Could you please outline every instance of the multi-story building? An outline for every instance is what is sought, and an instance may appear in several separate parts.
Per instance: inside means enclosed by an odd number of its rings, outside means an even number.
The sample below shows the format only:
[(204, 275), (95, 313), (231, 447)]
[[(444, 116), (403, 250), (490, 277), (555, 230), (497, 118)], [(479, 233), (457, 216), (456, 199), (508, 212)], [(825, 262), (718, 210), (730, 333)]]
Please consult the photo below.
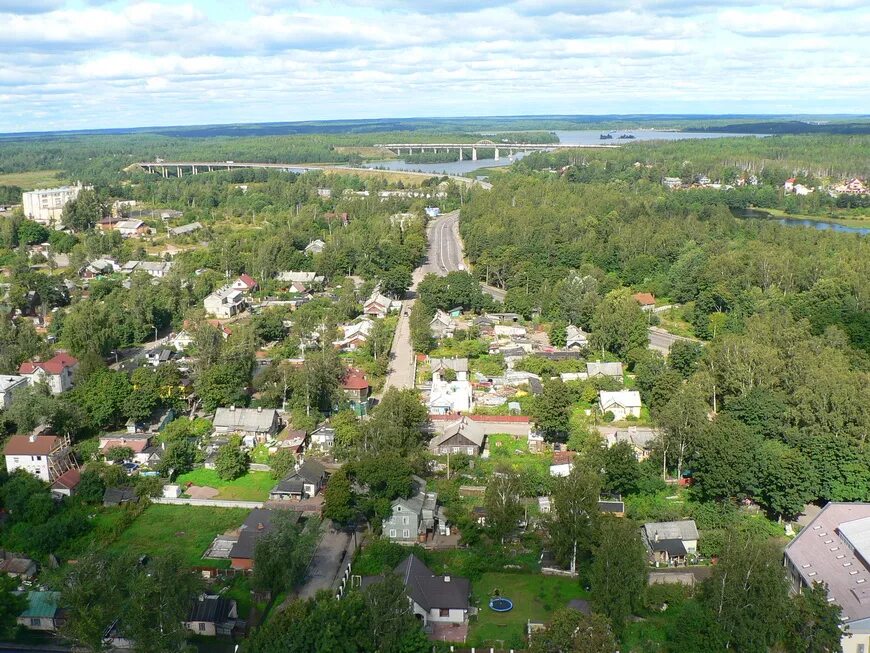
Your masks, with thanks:
[(39, 189), (23, 193), (22, 200), (24, 214), (27, 218), (47, 226), (54, 226), (60, 228), (61, 215), (64, 207), (67, 203), (77, 198), (83, 187), (80, 183), (74, 186), (67, 186), (49, 189)]
[(28, 386), (28, 380), (26, 377), (17, 375), (0, 375), (0, 409), (7, 409), (11, 404), (15, 392)]
[(74, 375), (78, 367), (78, 360), (65, 352), (59, 352), (49, 360), (43, 361), (33, 360), (22, 363), (19, 369), (19, 374), (27, 378), (31, 385), (44, 381), (48, 384), (52, 394), (59, 394), (71, 388), (73, 383)]
[(9, 474), (21, 468), (46, 482), (53, 482), (65, 472), (76, 466), (72, 454), (69, 436), (41, 435), (19, 435), (10, 437), (4, 448), (5, 465)]
[(244, 311), (246, 306), (244, 295), (241, 291), (236, 290), (229, 286), (225, 286), (206, 297), (203, 302), (206, 313), (217, 318), (226, 319)]

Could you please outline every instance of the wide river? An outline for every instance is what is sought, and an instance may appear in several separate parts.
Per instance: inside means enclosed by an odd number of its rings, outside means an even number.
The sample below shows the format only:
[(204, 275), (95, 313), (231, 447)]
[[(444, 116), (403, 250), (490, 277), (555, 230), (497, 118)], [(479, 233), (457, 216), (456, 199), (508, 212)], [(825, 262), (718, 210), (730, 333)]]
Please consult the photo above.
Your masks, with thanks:
[[(697, 133), (689, 132), (646, 130), (617, 130), (612, 132), (613, 139), (600, 140), (601, 130), (557, 130), (553, 132), (558, 136), (560, 144), (573, 145), (617, 145), (641, 141), (660, 140), (706, 139), (715, 138), (745, 136), (744, 134), (736, 134), (712, 132)], [(482, 168), (510, 165), (511, 161), (523, 158), (525, 153), (519, 152), (514, 155), (513, 159), (504, 156), (498, 161), (491, 159), (472, 161), (468, 160), (445, 163), (407, 163), (401, 159), (367, 162), (363, 167), (393, 170), (416, 171), (437, 174), (461, 175)], [(632, 134), (635, 139), (618, 139), (621, 134)]]

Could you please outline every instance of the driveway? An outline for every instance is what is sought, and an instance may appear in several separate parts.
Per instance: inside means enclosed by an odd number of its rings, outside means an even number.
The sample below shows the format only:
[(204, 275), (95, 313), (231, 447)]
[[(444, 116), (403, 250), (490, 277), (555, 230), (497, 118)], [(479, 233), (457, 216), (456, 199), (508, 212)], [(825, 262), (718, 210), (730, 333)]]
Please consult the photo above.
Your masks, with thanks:
[(303, 599), (313, 598), (319, 590), (331, 589), (335, 580), (339, 573), (346, 555), (352, 555), (352, 544), (351, 535), (343, 531), (336, 531), (330, 526), (324, 526), (324, 531), (309, 565), (306, 581), (298, 593), (298, 598)]

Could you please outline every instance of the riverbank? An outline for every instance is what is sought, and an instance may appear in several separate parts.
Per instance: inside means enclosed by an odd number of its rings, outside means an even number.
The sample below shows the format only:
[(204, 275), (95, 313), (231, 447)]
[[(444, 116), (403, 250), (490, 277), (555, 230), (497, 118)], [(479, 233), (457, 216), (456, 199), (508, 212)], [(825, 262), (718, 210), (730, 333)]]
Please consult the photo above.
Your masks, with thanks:
[(870, 215), (862, 216), (844, 216), (835, 214), (830, 216), (826, 215), (791, 214), (779, 209), (756, 209), (752, 209), (767, 213), (776, 218), (789, 220), (821, 222), (859, 228), (870, 228)]

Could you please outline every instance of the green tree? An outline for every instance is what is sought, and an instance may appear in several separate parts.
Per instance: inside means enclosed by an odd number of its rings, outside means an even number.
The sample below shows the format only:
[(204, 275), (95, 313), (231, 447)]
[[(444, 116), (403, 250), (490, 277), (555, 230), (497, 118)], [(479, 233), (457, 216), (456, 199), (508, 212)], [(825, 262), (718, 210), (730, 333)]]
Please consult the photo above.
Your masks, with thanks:
[(16, 591), (18, 587), (16, 582), (11, 578), (3, 575), (0, 579), (0, 636), (4, 639), (13, 639), (17, 631), (17, 617), (27, 608), (27, 601), (26, 594), (18, 594)]
[(296, 456), (291, 449), (282, 448), (270, 457), (269, 461), (272, 477), (277, 480), (282, 479), (288, 475), (294, 470), (296, 462)]
[(117, 446), (110, 448), (106, 454), (107, 459), (114, 463), (121, 463), (128, 460), (131, 460), (133, 456), (133, 451), (131, 447), (125, 446)]
[(106, 631), (118, 618), (127, 598), (127, 580), (130, 569), (135, 563), (127, 556), (107, 556), (101, 553), (93, 552), (79, 559), (77, 564), (71, 566), (62, 586), (60, 603), (66, 611), (66, 620), (60, 631), (65, 638), (89, 651), (96, 652), (108, 650), (105, 638)]
[(360, 425), (361, 431), (360, 444), (367, 455), (375, 455), (387, 451), (403, 455), (419, 450), (423, 442), (421, 428), (428, 419), (428, 412), (422, 404), (416, 391), (391, 388), (384, 395), (380, 403), (372, 410), (370, 419)]
[(688, 379), (698, 368), (703, 351), (701, 343), (685, 340), (677, 340), (672, 344), (668, 353), (668, 365), (679, 373), (684, 379)]
[(806, 504), (814, 498), (818, 483), (814, 470), (807, 459), (797, 450), (780, 442), (770, 440), (763, 443), (758, 455), (760, 472), (757, 499), (769, 512), (780, 520), (793, 518), (802, 513)]
[(176, 478), (192, 469), (197, 459), (197, 449), (195, 444), (189, 440), (185, 439), (180, 439), (170, 442), (167, 446), (160, 460), (159, 470), (162, 475), (171, 478)]
[(344, 470), (340, 469), (330, 476), (324, 494), (324, 505), (323, 514), (325, 518), (330, 519), (340, 524), (344, 524), (350, 521), (354, 514), (353, 504), (354, 500), (350, 479)]
[(242, 442), (240, 436), (231, 436), (228, 442), (219, 448), (217, 454), (215, 461), (215, 471), (222, 480), (233, 480), (240, 477), (246, 473), (248, 469), (249, 459), (248, 453), (242, 448)]
[(591, 466), (582, 464), (578, 461), (573, 466), (568, 476), (556, 479), (552, 492), (550, 514), (544, 517), (549, 541), (556, 559), (562, 566), (574, 570), (577, 566), (577, 561), (588, 558), (591, 552), (595, 521), (598, 515), (597, 504), (600, 495), (601, 485), (600, 475), (593, 470)]
[(843, 632), (841, 628), (842, 608), (835, 603), (828, 601), (828, 590), (826, 584), (816, 582), (811, 587), (803, 589), (800, 593), (793, 597), (786, 638), (787, 650), (797, 653), (841, 653)]
[(484, 498), (484, 503), (487, 513), (487, 527), (495, 538), (503, 544), (506, 536), (516, 530), (523, 511), (520, 501), (520, 478), (512, 468), (506, 467), (500, 467), (494, 473), (486, 487)]
[(89, 189), (84, 189), (79, 193), (77, 198), (67, 203), (63, 208), (61, 220), (64, 226), (74, 231), (83, 232), (93, 227), (105, 214), (105, 208), (98, 198), (96, 191)]
[(647, 326), (647, 317), (627, 288), (609, 292), (595, 310), (592, 322), (591, 344), (596, 348), (609, 351), (620, 358), (624, 358), (629, 351), (636, 348), (646, 348), (648, 341)]
[(693, 477), (695, 481), (695, 489), (703, 500), (719, 500), (731, 498), (741, 499), (754, 496), (759, 479), (757, 453), (761, 447), (761, 439), (744, 425), (724, 415), (720, 415), (711, 423), (705, 426), (698, 440), (693, 466)]
[(615, 632), (619, 637), (623, 632), (628, 618), (641, 607), (643, 592), (646, 585), (647, 563), (647, 554), (636, 525), (631, 520), (616, 518), (601, 519), (596, 545), (593, 550), (593, 560), (590, 576), (590, 583), (595, 608), (609, 618)]
[(615, 653), (618, 649), (617, 643), (606, 617), (598, 614), (586, 615), (579, 611), (568, 608), (564, 608), (555, 612), (544, 630), (535, 632), (530, 639), (529, 653)]
[(702, 387), (693, 380), (680, 386), (671, 398), (657, 413), (656, 418), (662, 429), (661, 444), (663, 455), (663, 474), (667, 471), (669, 463), (676, 466), (677, 478), (681, 475), (686, 460), (694, 454), (697, 438), (708, 422), (707, 417), (708, 408)]
[(25, 246), (42, 243), (48, 240), (49, 232), (44, 226), (36, 222), (29, 220), (24, 220), (18, 228), (17, 235), (20, 244)]
[(635, 455), (633, 446), (627, 442), (620, 442), (610, 447), (602, 450), (598, 457), (601, 463), (604, 477), (603, 488), (606, 492), (625, 496), (636, 493), (641, 476), (640, 466)]
[(319, 524), (316, 519), (307, 521), (304, 527), (287, 511), (277, 511), (273, 517), (270, 530), (257, 539), (254, 552), (252, 585), (258, 590), (270, 592), (274, 595), (283, 591), (289, 591), (302, 581), (319, 537)]
[(545, 382), (542, 393), (535, 398), (531, 411), (536, 424), (550, 441), (565, 441), (569, 432), (571, 411), (573, 406), (577, 399), (575, 392), (560, 379), (555, 379)]
[(400, 266), (385, 271), (380, 275), (381, 285), (381, 290), (388, 296), (400, 299), (404, 297), (407, 290), (413, 281), (410, 267)]
[(98, 473), (90, 469), (86, 469), (81, 475), (80, 481), (76, 491), (76, 496), (83, 502), (87, 504), (98, 504), (102, 503), (105, 487), (102, 479)]

